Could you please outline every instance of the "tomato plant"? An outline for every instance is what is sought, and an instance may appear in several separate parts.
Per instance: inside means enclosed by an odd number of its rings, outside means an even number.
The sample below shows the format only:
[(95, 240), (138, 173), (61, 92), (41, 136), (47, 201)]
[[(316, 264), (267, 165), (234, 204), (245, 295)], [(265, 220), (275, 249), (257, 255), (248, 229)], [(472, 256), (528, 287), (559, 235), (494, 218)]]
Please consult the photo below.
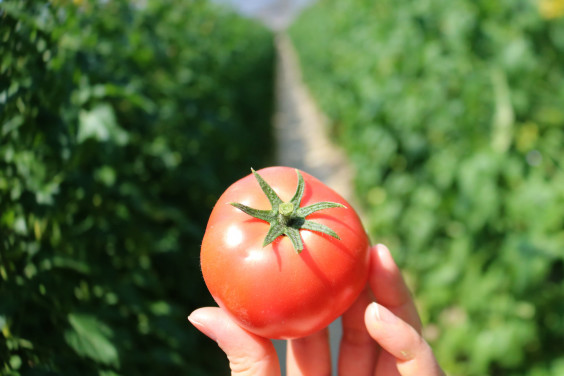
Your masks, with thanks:
[(254, 333), (268, 338), (281, 339), (303, 337), (323, 328), (343, 313), (353, 302), (366, 284), (369, 263), (368, 254), (369, 242), (358, 215), (341, 196), (313, 176), (289, 167), (270, 167), (251, 174), (234, 183), (222, 194), (211, 213), (201, 247), (201, 263), (204, 280), (211, 294), (220, 307), (224, 308), (239, 325)]

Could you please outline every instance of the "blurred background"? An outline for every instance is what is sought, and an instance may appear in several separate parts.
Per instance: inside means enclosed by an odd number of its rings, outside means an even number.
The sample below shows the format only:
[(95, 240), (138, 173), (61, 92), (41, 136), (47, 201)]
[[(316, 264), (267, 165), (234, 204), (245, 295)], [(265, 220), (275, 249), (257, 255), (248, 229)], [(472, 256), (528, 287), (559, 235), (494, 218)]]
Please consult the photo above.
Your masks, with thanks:
[(448, 375), (564, 375), (564, 0), (375, 0), (264, 1), (146, 0), (89, 1), (85, 0), (2, 0), (0, 6), (0, 375), (226, 375), (228, 362), (216, 345), (187, 324), (186, 317), (196, 307), (213, 304), (199, 270), (199, 246), (210, 210), (223, 190), (250, 170), (275, 164), (275, 34), (286, 33), (299, 58), (303, 79), (325, 117), (328, 136), (343, 149), (354, 171), (353, 190), (372, 241), (388, 244), (414, 293), (425, 327), (424, 333)]

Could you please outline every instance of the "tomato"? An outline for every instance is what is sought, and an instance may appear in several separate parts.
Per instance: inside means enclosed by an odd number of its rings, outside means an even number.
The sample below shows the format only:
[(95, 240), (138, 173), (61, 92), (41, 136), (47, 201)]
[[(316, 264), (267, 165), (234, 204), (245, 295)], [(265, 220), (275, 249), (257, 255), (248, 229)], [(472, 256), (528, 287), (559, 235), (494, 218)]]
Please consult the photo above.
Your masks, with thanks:
[(211, 213), (203, 239), (201, 250), (201, 264), (204, 280), (213, 298), (240, 326), (260, 336), (275, 339), (287, 339), (307, 336), (325, 327), (346, 311), (363, 289), (367, 281), (369, 262), (369, 240), (357, 214), (341, 196), (313, 176), (289, 167), (271, 167), (254, 172), (234, 183), (222, 194)]

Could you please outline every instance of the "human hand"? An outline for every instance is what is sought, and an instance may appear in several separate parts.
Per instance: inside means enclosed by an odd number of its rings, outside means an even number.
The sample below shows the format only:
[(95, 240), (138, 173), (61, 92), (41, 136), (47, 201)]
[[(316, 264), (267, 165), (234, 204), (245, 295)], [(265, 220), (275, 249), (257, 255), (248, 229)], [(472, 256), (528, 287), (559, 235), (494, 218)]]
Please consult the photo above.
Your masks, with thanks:
[[(381, 244), (370, 249), (371, 265), (368, 287), (346, 313), (342, 315), (343, 336), (341, 341), (338, 366), (340, 375), (433, 376), (444, 375), (437, 362), (430, 347), (421, 335), (421, 323), (411, 295), (388, 249)], [(206, 307), (195, 310), (189, 317), (190, 322), (206, 335), (217, 342), (220, 347), (227, 355), (233, 375), (275, 376), (280, 374), (279, 362), (275, 349), (270, 340), (253, 334), (243, 329), (233, 322), (219, 307)], [(288, 341), (287, 372), (289, 376), (331, 375), (331, 357), (328, 336), (328, 328), (306, 337)]]

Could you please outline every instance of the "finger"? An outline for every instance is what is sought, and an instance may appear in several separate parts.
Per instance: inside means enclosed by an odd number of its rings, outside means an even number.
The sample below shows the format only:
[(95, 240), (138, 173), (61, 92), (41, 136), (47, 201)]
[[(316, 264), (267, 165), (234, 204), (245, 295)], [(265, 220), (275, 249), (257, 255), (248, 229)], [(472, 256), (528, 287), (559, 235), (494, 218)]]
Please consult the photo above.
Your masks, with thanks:
[(419, 332), (421, 332), (421, 322), (410, 292), (404, 280), (387, 247), (381, 244), (371, 248), (371, 267), (369, 279), (369, 284), (373, 292), (377, 302), (389, 308), (393, 313), (412, 326)]
[(346, 375), (367, 376), (372, 374), (377, 358), (378, 350), (378, 346), (370, 336), (364, 322), (364, 317), (366, 308), (373, 300), (369, 290), (367, 288), (353, 304), (346, 313), (342, 315), (342, 323), (343, 333), (340, 346), (339, 359), (338, 365), (339, 371), (339, 375)]
[(401, 376), (398, 370), (397, 364), (397, 360), (391, 354), (384, 350), (381, 350), (376, 367), (374, 372), (374, 376)]
[(276, 352), (273, 345), (270, 340), (250, 333), (240, 327), (231, 320), (224, 311), (216, 307), (204, 307), (196, 310), (188, 317), (189, 321), (199, 330), (206, 335), (217, 342), (220, 348), (226, 353), (233, 376), (245, 376), (249, 375), (264, 376), (271, 376), (280, 375), (280, 370), (279, 363)]
[(329, 342), (329, 333), (327, 327), (309, 336), (296, 339), (288, 340), (287, 344), (287, 376), (302, 376), (331, 375), (331, 358)]
[(402, 320), (385, 307), (376, 303), (371, 303), (366, 310), (365, 317), (365, 323), (371, 337), (390, 355), (394, 357), (398, 372), (403, 376), (417, 376), (421, 375), (430, 376), (439, 376), (444, 375), (439, 366), (428, 344), (414, 328)]

